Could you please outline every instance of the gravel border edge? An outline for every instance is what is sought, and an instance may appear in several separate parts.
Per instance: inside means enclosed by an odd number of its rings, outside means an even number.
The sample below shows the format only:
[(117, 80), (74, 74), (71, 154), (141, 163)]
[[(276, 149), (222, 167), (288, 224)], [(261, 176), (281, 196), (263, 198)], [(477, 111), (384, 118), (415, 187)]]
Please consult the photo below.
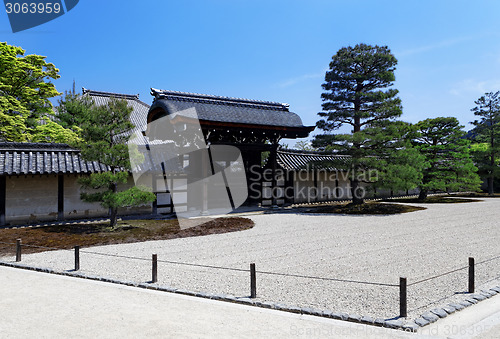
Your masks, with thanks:
[(246, 297), (236, 297), (231, 295), (196, 292), (164, 286), (152, 283), (141, 283), (130, 281), (123, 281), (104, 277), (88, 275), (71, 271), (57, 271), (52, 269), (0, 261), (0, 266), (29, 270), (39, 272), (79, 278), (153, 290), (209, 299), (241, 304), (251, 306), (277, 310), (297, 314), (316, 316), (333, 319), (374, 326), (402, 330), (408, 332), (416, 332), (421, 328), (446, 317), (448, 315), (480, 302), (500, 293), (500, 286), (495, 286), (488, 290), (484, 290), (468, 295), (462, 302), (456, 303), (450, 303), (441, 308), (435, 308), (423, 314), (414, 320), (394, 319), (385, 320), (380, 318), (374, 319), (370, 317), (311, 308), (302, 308), (273, 302), (263, 301), (256, 301)]

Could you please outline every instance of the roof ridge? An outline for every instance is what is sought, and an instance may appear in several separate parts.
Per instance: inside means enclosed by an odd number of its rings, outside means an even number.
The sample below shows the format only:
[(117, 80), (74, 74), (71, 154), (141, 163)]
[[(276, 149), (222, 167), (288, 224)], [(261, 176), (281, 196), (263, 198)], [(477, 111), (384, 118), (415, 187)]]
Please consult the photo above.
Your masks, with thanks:
[[(86, 88), (82, 87), (82, 94), (86, 94), (98, 96), (103, 96), (112, 97), (123, 98), (133, 100), (138, 100), (142, 102), (139, 98), (139, 94), (127, 94), (110, 92), (98, 91), (91, 90)], [(148, 104), (143, 103), (146, 105)]]
[(269, 106), (279, 108), (285, 110), (289, 110), (289, 104), (270, 101), (258, 100), (214, 95), (185, 92), (169, 90), (163, 90), (159, 89), (151, 88), (151, 93), (156, 99), (167, 96), (176, 99), (194, 99), (208, 101), (219, 101), (229, 103), (252, 105)]
[(75, 151), (80, 152), (76, 149), (67, 144), (59, 143), (44, 143), (22, 142), (5, 142), (1, 141), (0, 144), (0, 151), (33, 151)]

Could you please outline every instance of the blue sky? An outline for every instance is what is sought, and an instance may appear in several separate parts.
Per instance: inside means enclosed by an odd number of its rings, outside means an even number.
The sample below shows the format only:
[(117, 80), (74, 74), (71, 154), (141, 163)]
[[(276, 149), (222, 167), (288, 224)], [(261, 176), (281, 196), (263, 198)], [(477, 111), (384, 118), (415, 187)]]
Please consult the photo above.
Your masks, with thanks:
[(60, 92), (71, 89), (73, 78), (79, 88), (84, 87), (97, 90), (133, 94), (139, 93), (142, 100), (151, 104), (150, 87), (191, 92), (285, 102), (302, 118), (305, 125), (314, 125), (321, 109), (321, 85), (331, 57), (339, 48), (361, 42), (389, 46), (398, 60), (395, 87), (399, 90), (404, 109), (402, 120), (414, 122), (430, 117), (455, 116), (468, 130), (474, 117), (470, 111), (476, 99), (486, 92), (500, 90), (500, 1), (409, 1), (244, 0), (165, 1), (155, 0), (132, 1), (120, 0), (80, 0), (79, 4), (70, 12), (50, 22), (23, 32), (11, 33), (6, 13), (1, 14), (0, 40), (23, 47), (30, 54), (42, 54), (59, 68), (61, 78), (54, 83)]

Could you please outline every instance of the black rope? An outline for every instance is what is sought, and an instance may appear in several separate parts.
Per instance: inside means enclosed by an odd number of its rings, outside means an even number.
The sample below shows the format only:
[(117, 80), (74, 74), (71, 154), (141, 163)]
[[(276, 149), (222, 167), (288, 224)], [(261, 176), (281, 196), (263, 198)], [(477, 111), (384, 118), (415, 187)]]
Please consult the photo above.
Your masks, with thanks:
[(334, 281), (341, 282), (354, 283), (370, 285), (383, 286), (394, 287), (398, 287), (400, 286), (396, 284), (378, 283), (374, 282), (370, 282), (351, 280), (344, 279), (330, 278), (320, 277), (290, 274), (272, 272), (260, 271), (256, 271), (256, 273), (264, 274), (281, 276), (302, 278), (318, 280)]
[(427, 278), (411, 283), (407, 285), (408, 287), (411, 286), (425, 282), (431, 280), (453, 273), (463, 270), (468, 268), (468, 266), (463, 266), (465, 267), (458, 268), (454, 270), (447, 272), (434, 276)]
[[(180, 262), (164, 260), (157, 260), (157, 262), (175, 264), (182, 265), (199, 267), (217, 269), (229, 270), (234, 271), (245, 272), (249, 272), (249, 270), (243, 269), (232, 268), (217, 266), (206, 265)], [(146, 261), (151, 261), (151, 258), (144, 258), (128, 256), (103, 253), (88, 251), (84, 251), (80, 250), (80, 253), (92, 254), (106, 256), (119, 258), (132, 259)]]
[(489, 259), (488, 259), (478, 262), (475, 263), (475, 265), (483, 264), (484, 263), (500, 258), (500, 255)]
[(250, 272), (250, 270), (248, 269), (242, 269), (232, 268), (217, 266), (206, 265), (189, 263), (185, 263), (172, 261), (162, 260), (158, 260), (158, 262), (174, 264), (191, 266), (207, 268), (216, 269), (228, 270), (232, 271), (245, 272)]
[[(463, 266), (465, 267), (458, 268), (454, 270), (438, 275), (424, 279), (417, 281), (407, 285), (408, 286), (410, 286), (422, 283), (423, 282), (438, 278), (446, 275), (460, 271), (468, 268), (470, 266)], [(500, 258), (500, 255), (478, 262), (476, 262), (475, 265), (478, 265), (486, 263)]]
[(26, 247), (40, 248), (45, 249), (56, 250), (60, 250), (71, 251), (72, 249), (61, 248), (51, 247), (42, 246), (34, 245), (27, 244), (21, 243), (21, 246)]
[(135, 257), (122, 255), (111, 254), (96, 252), (81, 250), (80, 249), (80, 253), (93, 254), (97, 255), (113, 257), (120, 258), (131, 259), (147, 261), (151, 261), (151, 258), (148, 259), (146, 258)]
[[(395, 287), (399, 287), (399, 284), (393, 284), (374, 282), (361, 281), (345, 279), (320, 277), (303, 275), (263, 271), (256, 271), (256, 273), (278, 276), (300, 278), (318, 280), (351, 283), (380, 286)], [(207, 265), (164, 260), (159, 260), (157, 262), (196, 267), (242, 272), (249, 272), (249, 269), (242, 269), (219, 266)], [(90, 251), (80, 250), (80, 253), (92, 254), (111, 257), (146, 261), (150, 261), (150, 258), (142, 258), (123, 255), (103, 253)], [(433, 276), (413, 282), (407, 285), (408, 287), (432, 280), (460, 271), (468, 268), (468, 266), (464, 266), (438, 275)], [(59, 250), (72, 251), (73, 249), (60, 248), (34, 245), (21, 243), (21, 246), (54, 250)], [(475, 263), (478, 265), (500, 258), (500, 255)], [(0, 244), (15, 245), (18, 243), (0, 242)]]
[(18, 243), (12, 243), (4, 242), (0, 242), (0, 244), (17, 245), (16, 244)]
[[(65, 250), (69, 251), (72, 249), (60, 248), (52, 247), (33, 245), (31, 244), (21, 243), (21, 246), (24, 247), (40, 248), (44, 249), (57, 250)], [(0, 244), (17, 245), (17, 243), (0, 242)]]

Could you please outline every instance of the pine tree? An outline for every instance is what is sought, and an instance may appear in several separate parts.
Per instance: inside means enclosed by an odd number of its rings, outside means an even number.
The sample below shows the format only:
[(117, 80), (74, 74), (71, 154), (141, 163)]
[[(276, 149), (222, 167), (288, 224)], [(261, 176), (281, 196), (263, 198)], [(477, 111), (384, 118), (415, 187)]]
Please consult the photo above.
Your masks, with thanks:
[[(130, 121), (130, 115), (132, 108), (127, 106), (127, 101), (112, 98), (107, 105), (94, 106), (87, 110), (85, 101), (81, 102), (82, 107), (78, 108), (73, 107), (69, 110), (65, 108), (66, 112), (80, 112), (78, 116), (73, 117), (80, 125), (80, 141), (77, 146), (81, 151), (82, 158), (88, 161), (96, 161), (110, 167), (110, 171), (101, 173), (94, 173), (87, 177), (82, 178), (78, 181), (86, 191), (81, 194), (81, 199), (88, 202), (99, 202), (103, 207), (109, 208), (111, 228), (116, 225), (118, 208), (142, 205), (154, 201), (155, 195), (139, 187), (134, 187), (124, 190), (119, 190), (119, 184), (126, 184), (130, 176), (130, 163), (127, 142), (134, 125)], [(76, 101), (70, 101), (72, 105), (77, 105)]]
[(477, 173), (477, 167), (475, 167), (470, 154), (470, 141), (464, 138), (465, 134), (457, 119), (453, 117), (439, 117), (421, 121), (416, 124), (417, 130), (417, 134), (414, 140), (414, 145), (425, 157), (428, 167), (423, 172), (422, 182), (419, 186), (420, 189), (419, 200), (425, 200), (429, 191), (478, 191), (481, 181)]
[(491, 92), (485, 94), (475, 101), (476, 106), (472, 110), (476, 116), (481, 118), (472, 122), (475, 127), (473, 130), (474, 135), (473, 140), (479, 143), (484, 143), (488, 146), (485, 148), (478, 148), (474, 155), (476, 162), (479, 167), (480, 171), (487, 175), (488, 192), (489, 196), (494, 194), (494, 179), (499, 176), (500, 172), (498, 161), (500, 154), (500, 90), (495, 93)]
[(428, 166), (423, 155), (410, 143), (415, 134), (416, 127), (406, 122), (398, 121), (385, 122), (385, 129), (372, 127), (368, 132), (371, 132), (370, 142), (372, 151), (378, 155), (365, 159), (365, 166), (370, 169), (369, 173), (374, 173), (375, 177), (369, 179), (369, 183), (376, 189), (386, 189), (391, 190), (391, 192), (406, 191), (416, 188), (422, 179), (423, 170)]
[[(402, 145), (404, 133), (401, 124), (396, 122), (402, 113), (401, 101), (397, 96), (398, 90), (390, 89), (395, 79), (394, 71), (397, 61), (387, 46), (372, 46), (365, 44), (359, 44), (354, 47), (341, 48), (332, 58), (329, 71), (326, 72), (322, 96), (324, 111), (317, 114), (322, 118), (316, 125), (327, 133), (321, 135), (317, 135), (313, 141), (313, 146), (333, 150), (341, 154), (350, 156), (349, 164), (351, 192), (354, 204), (364, 203), (360, 184), (364, 182), (373, 183), (377, 178), (367, 178), (365, 174), (367, 169), (380, 169), (384, 179), (378, 183), (382, 186), (393, 185), (400, 187), (403, 182), (393, 176), (401, 173), (408, 178), (403, 186), (411, 186), (419, 177), (418, 171), (411, 168), (412, 164), (393, 160), (398, 157), (419, 156), (415, 152), (409, 151)], [(352, 126), (352, 134), (328, 134), (344, 125)], [(393, 159), (390, 163), (393, 168), (389, 171), (383, 165)], [(398, 169), (393, 167), (398, 164), (402, 167)]]

